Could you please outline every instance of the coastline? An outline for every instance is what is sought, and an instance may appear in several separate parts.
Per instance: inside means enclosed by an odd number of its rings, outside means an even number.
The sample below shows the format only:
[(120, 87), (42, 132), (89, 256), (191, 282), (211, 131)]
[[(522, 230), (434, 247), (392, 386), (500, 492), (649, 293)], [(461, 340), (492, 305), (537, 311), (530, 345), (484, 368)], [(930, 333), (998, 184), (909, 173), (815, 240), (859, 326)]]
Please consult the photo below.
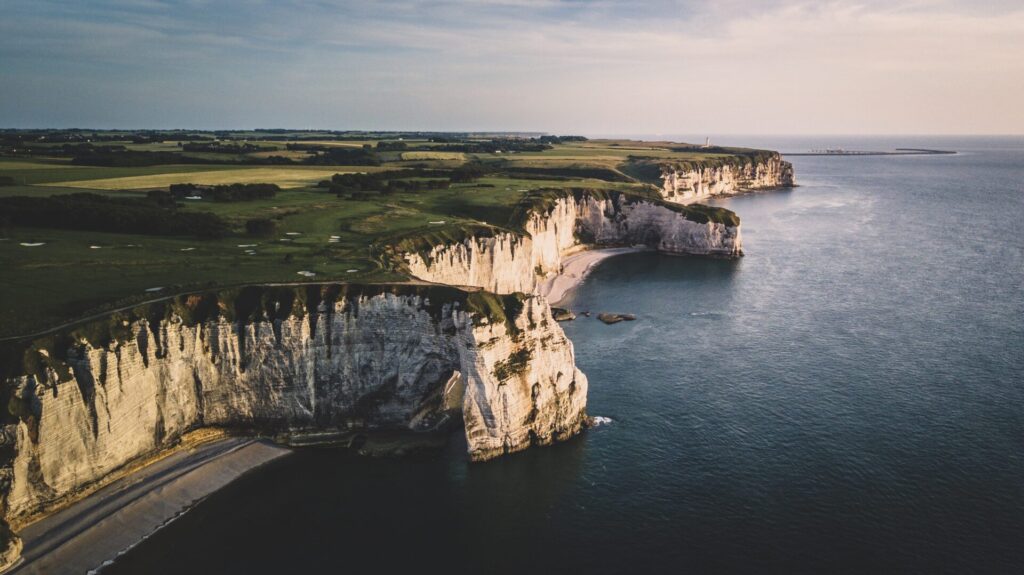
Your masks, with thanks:
[(544, 280), (538, 288), (537, 293), (546, 298), (551, 305), (560, 304), (579, 285), (598, 263), (610, 257), (621, 254), (654, 251), (649, 247), (618, 247), (614, 248), (586, 249), (569, 255), (563, 260), (561, 272), (553, 277)]
[(23, 528), (20, 533), (23, 543), (22, 558), (5, 573), (54, 574), (95, 572), (185, 513), (197, 503), (252, 470), (291, 453), (291, 450), (264, 440), (235, 437), (228, 437), (173, 453), (100, 489), (84, 498)]

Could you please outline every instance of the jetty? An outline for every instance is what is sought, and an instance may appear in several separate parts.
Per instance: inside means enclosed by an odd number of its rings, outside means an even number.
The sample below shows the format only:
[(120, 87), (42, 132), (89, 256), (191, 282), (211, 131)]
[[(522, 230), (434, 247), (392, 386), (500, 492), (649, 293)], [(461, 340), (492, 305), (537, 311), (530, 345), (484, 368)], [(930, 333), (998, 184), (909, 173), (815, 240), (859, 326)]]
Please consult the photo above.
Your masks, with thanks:
[(808, 152), (786, 152), (782, 155), (789, 156), (891, 156), (914, 155), (943, 155), (956, 154), (956, 151), (932, 149), (914, 148), (896, 148), (892, 151), (848, 150), (841, 148), (827, 148), (825, 149), (813, 149)]

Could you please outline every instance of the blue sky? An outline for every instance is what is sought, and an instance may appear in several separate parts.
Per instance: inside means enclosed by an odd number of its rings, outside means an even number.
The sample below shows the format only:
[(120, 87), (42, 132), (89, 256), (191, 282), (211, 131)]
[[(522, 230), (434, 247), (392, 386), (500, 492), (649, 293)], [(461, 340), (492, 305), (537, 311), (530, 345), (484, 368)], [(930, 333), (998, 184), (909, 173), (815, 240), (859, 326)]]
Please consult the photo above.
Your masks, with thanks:
[(1024, 133), (1024, 3), (1004, 1), (902, 0), (850, 2), (750, 1), (634, 1), (532, 0), (343, 2), (158, 0), (4, 0), (0, 22), (0, 127), (181, 127), (204, 128), (301, 127), (341, 129), (528, 130), (570, 133)]

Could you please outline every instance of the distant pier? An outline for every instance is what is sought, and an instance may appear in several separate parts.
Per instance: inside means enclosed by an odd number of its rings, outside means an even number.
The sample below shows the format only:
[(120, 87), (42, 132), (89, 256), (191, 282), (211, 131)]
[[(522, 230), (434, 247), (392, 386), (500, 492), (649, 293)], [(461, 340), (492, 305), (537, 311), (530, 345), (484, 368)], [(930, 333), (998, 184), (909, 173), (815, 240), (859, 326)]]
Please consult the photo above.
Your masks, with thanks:
[(815, 149), (808, 152), (787, 152), (782, 154), (785, 156), (890, 156), (913, 155), (941, 155), (956, 154), (956, 151), (916, 148), (896, 148), (891, 151), (849, 150), (838, 148), (829, 148), (825, 149)]

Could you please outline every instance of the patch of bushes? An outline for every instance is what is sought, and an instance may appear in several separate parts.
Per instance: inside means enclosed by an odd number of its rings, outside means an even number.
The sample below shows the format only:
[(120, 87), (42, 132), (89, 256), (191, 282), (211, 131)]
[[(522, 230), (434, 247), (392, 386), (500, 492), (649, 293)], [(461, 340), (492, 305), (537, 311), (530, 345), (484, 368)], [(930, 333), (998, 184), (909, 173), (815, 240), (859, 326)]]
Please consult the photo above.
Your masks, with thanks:
[(510, 167), (506, 172), (509, 176), (524, 179), (582, 179), (589, 178), (612, 182), (626, 182), (631, 181), (630, 177), (616, 170), (605, 168), (581, 166), (577, 167), (569, 166), (567, 167)]
[(246, 231), (248, 235), (256, 237), (267, 237), (275, 235), (277, 230), (277, 224), (274, 220), (266, 218), (248, 219), (245, 224)]
[(510, 335), (516, 335), (520, 332), (515, 321), (523, 311), (525, 295), (518, 293), (500, 295), (482, 291), (473, 291), (466, 296), (466, 309), (474, 314), (473, 323), (478, 326), (488, 324), (504, 323)]
[(478, 163), (467, 163), (451, 171), (450, 176), (451, 183), (470, 183), (490, 173), (494, 171)]
[(337, 146), (322, 146), (306, 144), (287, 144), (287, 150), (293, 150), (310, 152), (312, 155), (304, 159), (302, 163), (321, 165), (354, 165), (377, 166), (381, 165), (382, 161), (376, 151), (370, 145), (365, 145), (361, 148), (353, 148)]
[(206, 142), (194, 142), (186, 143), (181, 146), (182, 150), (186, 152), (202, 152), (211, 153), (242, 154), (259, 152), (274, 151), (278, 149), (274, 146), (260, 146), (246, 142), (244, 143), (210, 141)]
[[(353, 173), (335, 174), (329, 182), (325, 181), (320, 183), (321, 188), (325, 182), (330, 192), (340, 196), (352, 196), (370, 191), (388, 194), (398, 192), (413, 192), (429, 189), (446, 189), (450, 184), (449, 179), (412, 179), (414, 178), (447, 177), (449, 172), (442, 170), (431, 170), (420, 168), (413, 169), (393, 170), (373, 173)], [(361, 197), (353, 199), (364, 199)]]
[(496, 363), (493, 372), (494, 376), (502, 383), (514, 376), (522, 374), (528, 366), (533, 352), (528, 348), (523, 348), (513, 353), (505, 360)]
[(190, 235), (202, 237), (222, 237), (228, 233), (228, 225), (217, 215), (206, 212), (183, 212), (171, 207), (165, 207), (150, 199), (114, 198), (88, 193), (78, 193), (45, 197), (14, 196), (0, 199), (0, 211), (11, 226), (16, 226), (155, 235)]
[(201, 164), (214, 162), (203, 159), (184, 156), (180, 153), (174, 152), (131, 151), (122, 149), (113, 149), (113, 147), (95, 148), (83, 148), (72, 157), (72, 164), (81, 165), (112, 167), (139, 167), (172, 164)]
[(271, 183), (255, 183), (247, 184), (237, 183), (222, 185), (205, 186), (188, 183), (182, 184), (172, 184), (169, 188), (170, 193), (177, 199), (182, 199), (188, 196), (198, 196), (218, 202), (233, 202), (250, 201), (273, 198), (280, 189), (278, 185)]

